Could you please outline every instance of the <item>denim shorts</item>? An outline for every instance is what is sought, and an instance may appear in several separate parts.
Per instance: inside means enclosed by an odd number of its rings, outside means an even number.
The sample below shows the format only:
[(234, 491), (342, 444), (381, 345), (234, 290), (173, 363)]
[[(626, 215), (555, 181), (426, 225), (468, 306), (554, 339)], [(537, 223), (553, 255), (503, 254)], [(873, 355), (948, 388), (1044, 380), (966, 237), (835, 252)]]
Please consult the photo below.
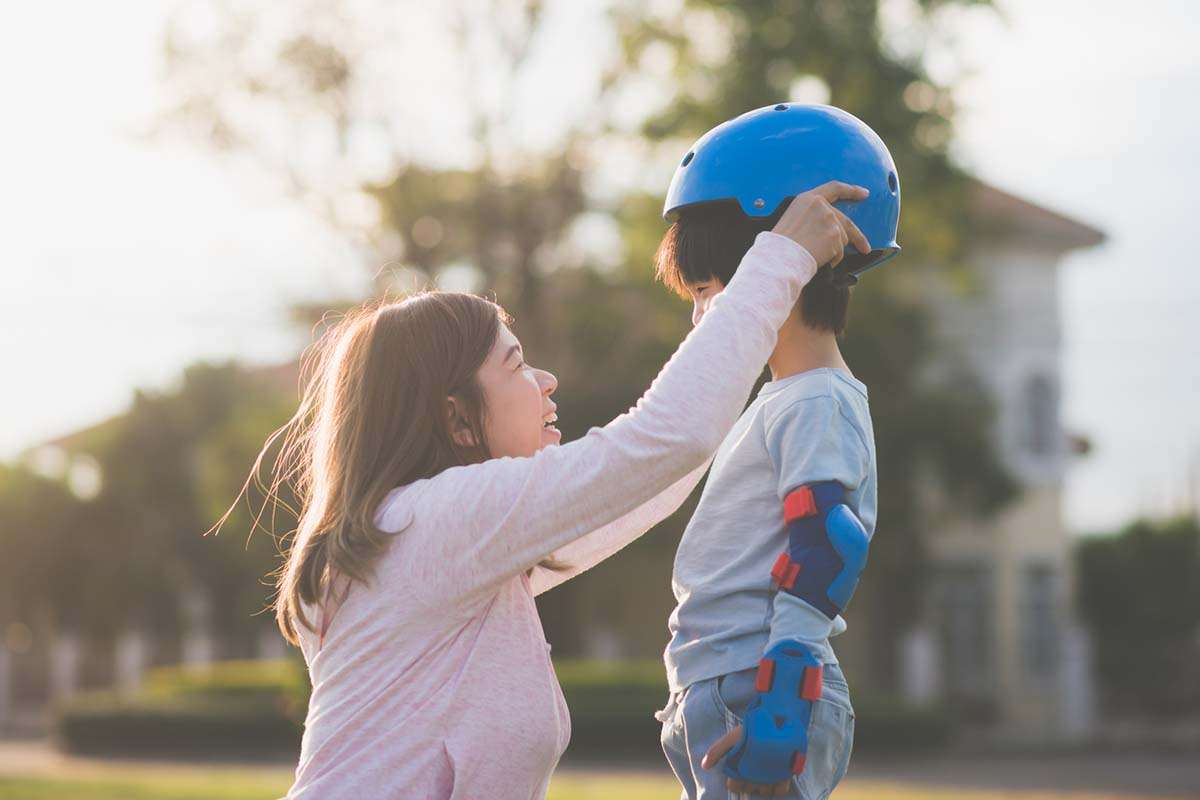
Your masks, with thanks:
[[(661, 741), (667, 760), (683, 787), (681, 800), (717, 800), (749, 798), (753, 796), (730, 792), (725, 785), (726, 777), (719, 762), (712, 770), (705, 770), (700, 763), (707, 750), (722, 736), (741, 722), (743, 713), (755, 695), (756, 667), (697, 682), (670, 696), (667, 706), (655, 715), (663, 723)], [(851, 754), (855, 717), (844, 676), (838, 664), (826, 664), (823, 671), (822, 697), (815, 702), (809, 730), (807, 760), (803, 772), (792, 779), (792, 787), (786, 797), (807, 800), (825, 800), (846, 774)]]

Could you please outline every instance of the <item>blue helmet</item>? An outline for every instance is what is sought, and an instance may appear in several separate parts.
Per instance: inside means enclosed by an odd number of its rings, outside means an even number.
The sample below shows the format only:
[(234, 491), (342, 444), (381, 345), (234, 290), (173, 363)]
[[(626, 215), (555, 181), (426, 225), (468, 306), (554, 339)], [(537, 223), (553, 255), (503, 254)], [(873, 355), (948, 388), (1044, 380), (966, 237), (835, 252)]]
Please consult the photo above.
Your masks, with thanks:
[(855, 276), (890, 259), (901, 249), (896, 240), (900, 206), (900, 188), (896, 166), (885, 144), (871, 128), (853, 115), (832, 106), (785, 103), (749, 111), (712, 129), (693, 144), (676, 170), (666, 197), (663, 217), (672, 222), (686, 206), (733, 199), (749, 217), (769, 217), (788, 199), (834, 179), (868, 188), (870, 197), (857, 202), (841, 201), (836, 204), (862, 231), (874, 249), (868, 254), (861, 254), (849, 244), (837, 271), (845, 274), (847, 283), (854, 283)]

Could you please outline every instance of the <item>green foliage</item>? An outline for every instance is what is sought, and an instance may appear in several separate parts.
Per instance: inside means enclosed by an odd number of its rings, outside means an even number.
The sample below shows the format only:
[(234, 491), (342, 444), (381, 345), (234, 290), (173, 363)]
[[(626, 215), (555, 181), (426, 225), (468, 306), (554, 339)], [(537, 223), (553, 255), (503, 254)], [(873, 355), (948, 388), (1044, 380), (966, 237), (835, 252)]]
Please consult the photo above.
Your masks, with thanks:
[(167, 668), (150, 671), (142, 691), (130, 698), (105, 691), (81, 695), (55, 711), (54, 734), (65, 750), (81, 753), (227, 753), (241, 756), (293, 751), (299, 744), (310, 689), (304, 666), (291, 659), (278, 661), (224, 661), (203, 672), (181, 668)]
[(237, 660), (217, 662), (204, 670), (189, 669), (185, 667), (164, 667), (148, 671), (143, 686), (143, 696), (149, 699), (170, 702), (175, 700), (216, 701), (248, 700), (265, 703), (284, 710), (292, 720), (299, 721), (303, 719), (311, 689), (304, 664), (297, 657), (277, 660)]
[[(88, 454), (98, 462), (103, 478), (99, 495), (88, 501), (76, 499), (62, 483), (41, 478), (22, 468), (0, 467), (0, 549), (6, 554), (0, 576), (0, 613), (31, 623), (38, 610), (47, 611), (53, 624), (107, 637), (133, 624), (164, 632), (180, 629), (180, 590), (188, 586), (205, 587), (216, 604), (214, 622), (221, 630), (244, 634), (248, 642), (264, 624), (251, 617), (265, 606), (268, 592), (260, 580), (275, 564), (277, 550), (273, 536), (263, 533), (249, 537), (253, 515), (240, 506), (219, 536), (202, 536), (235, 498), (266, 435), (288, 418), (291, 403), (283, 391), (237, 366), (196, 364), (185, 371), (180, 388), (160, 394), (137, 393), (129, 412), (65, 446), (72, 456)], [(291, 529), (295, 519), (282, 515), (273, 521), (276, 534)]]
[(250, 757), (294, 752), (300, 743), (302, 727), (276, 706), (246, 700), (162, 703), (113, 701), (110, 697), (85, 698), (55, 719), (55, 737), (66, 751), (84, 754), (104, 754), (177, 755), (218, 754)]
[(97, 589), (96, 577), (88, 573), (87, 566), (100, 550), (97, 543), (88, 533), (91, 523), (85, 507), (62, 483), (43, 477), (24, 467), (0, 465), (0, 574), (0, 622), (31, 619), (42, 605), (50, 604), (65, 607), (75, 603), (79, 592)]
[[(108, 692), (80, 696), (55, 712), (55, 736), (66, 750), (83, 753), (187, 753), (193, 756), (218, 753), (259, 754), (287, 751), (298, 745), (309, 689), (306, 671), (296, 660), (218, 662), (207, 673), (178, 668), (153, 670), (140, 694), (127, 699)], [(659, 725), (652, 713), (667, 703), (668, 691), (661, 665), (657, 660), (607, 662), (583, 660), (559, 660), (554, 666), (572, 715), (572, 738), (569, 751), (570, 757), (648, 759), (658, 752)], [(942, 709), (916, 709), (884, 699), (856, 700), (856, 746), (876, 751), (935, 748), (945, 743), (951, 729), (951, 720)]]
[(937, 750), (949, 744), (959, 719), (951, 709), (944, 706), (913, 706), (898, 700), (893, 696), (872, 695), (864, 697), (854, 697), (855, 718), (854, 752), (888, 754)]
[(1112, 712), (1161, 716), (1186, 715), (1200, 709), (1200, 539), (1200, 529), (1195, 518), (1184, 518), (1161, 524), (1144, 521), (1133, 523), (1115, 536), (1081, 540), (1077, 551), (1079, 608), (1091, 630), (1103, 702)]

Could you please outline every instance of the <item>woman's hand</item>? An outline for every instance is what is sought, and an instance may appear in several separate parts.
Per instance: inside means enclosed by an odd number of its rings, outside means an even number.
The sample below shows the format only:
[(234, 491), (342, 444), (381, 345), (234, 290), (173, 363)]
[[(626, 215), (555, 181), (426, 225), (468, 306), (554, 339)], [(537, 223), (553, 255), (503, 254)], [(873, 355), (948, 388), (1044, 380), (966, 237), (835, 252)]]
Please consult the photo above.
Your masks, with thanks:
[[(726, 783), (728, 789), (733, 792), (738, 792), (767, 797), (786, 797), (792, 780), (786, 780), (776, 784), (758, 784), (727, 778)], [(741, 741), (743, 726), (739, 724), (719, 739), (708, 751), (702, 759), (701, 766), (707, 770), (713, 770), (724, 755)]]
[(845, 246), (851, 243), (863, 254), (871, 253), (871, 246), (861, 230), (842, 212), (834, 207), (833, 203), (843, 200), (858, 201), (866, 198), (870, 192), (865, 188), (836, 181), (832, 181), (793, 198), (772, 232), (789, 238), (806, 248), (819, 266), (835, 266), (842, 260)]

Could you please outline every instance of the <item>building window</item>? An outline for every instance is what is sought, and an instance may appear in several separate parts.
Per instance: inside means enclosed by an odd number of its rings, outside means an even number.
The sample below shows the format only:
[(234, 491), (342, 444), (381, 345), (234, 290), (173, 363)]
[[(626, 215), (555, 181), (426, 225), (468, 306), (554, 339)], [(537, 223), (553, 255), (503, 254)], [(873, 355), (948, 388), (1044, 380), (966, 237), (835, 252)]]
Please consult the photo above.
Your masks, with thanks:
[(1052, 681), (1057, 673), (1059, 636), (1056, 598), (1058, 579), (1055, 568), (1047, 564), (1033, 564), (1027, 566), (1022, 577), (1021, 621), (1023, 661), (1026, 673), (1031, 677), (1043, 682)]
[(946, 690), (951, 699), (966, 701), (986, 701), (993, 695), (993, 608), (991, 570), (981, 565), (940, 566), (937, 575), (937, 604)]
[(1024, 445), (1030, 453), (1037, 456), (1046, 456), (1054, 453), (1057, 437), (1057, 401), (1054, 384), (1048, 376), (1038, 374), (1029, 378), (1024, 389)]

